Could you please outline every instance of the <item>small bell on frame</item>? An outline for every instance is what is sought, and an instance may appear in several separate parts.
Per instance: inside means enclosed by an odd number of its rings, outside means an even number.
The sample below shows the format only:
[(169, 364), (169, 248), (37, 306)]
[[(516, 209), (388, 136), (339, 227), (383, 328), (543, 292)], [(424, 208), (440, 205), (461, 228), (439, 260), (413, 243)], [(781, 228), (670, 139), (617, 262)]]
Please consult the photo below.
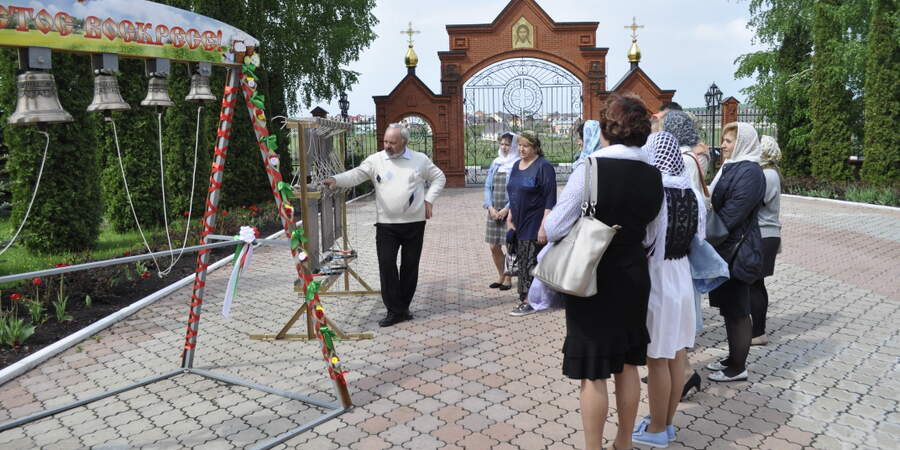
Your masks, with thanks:
[(144, 100), (140, 101), (142, 106), (171, 107), (174, 103), (169, 96), (168, 91), (168, 87), (166, 79), (169, 74), (169, 60), (162, 58), (151, 59), (146, 61), (146, 72), (149, 77), (148, 92)]
[(92, 55), (92, 67), (95, 74), (94, 83), (94, 96), (92, 102), (87, 108), (87, 112), (101, 112), (122, 111), (129, 110), (130, 106), (125, 102), (120, 93), (117, 79), (114, 74), (118, 72), (118, 56), (114, 54), (105, 53)]
[(190, 90), (184, 100), (199, 102), (214, 101), (217, 99), (210, 89), (209, 78), (211, 74), (211, 64), (207, 62), (200, 62), (189, 66), (192, 72)]
[(28, 47), (19, 49), (19, 67), (25, 71), (16, 77), (17, 95), (16, 110), (9, 116), (8, 123), (18, 125), (64, 123), (73, 121), (73, 117), (61, 106), (53, 75), (45, 71), (51, 69), (51, 52), (49, 48), (35, 47)]

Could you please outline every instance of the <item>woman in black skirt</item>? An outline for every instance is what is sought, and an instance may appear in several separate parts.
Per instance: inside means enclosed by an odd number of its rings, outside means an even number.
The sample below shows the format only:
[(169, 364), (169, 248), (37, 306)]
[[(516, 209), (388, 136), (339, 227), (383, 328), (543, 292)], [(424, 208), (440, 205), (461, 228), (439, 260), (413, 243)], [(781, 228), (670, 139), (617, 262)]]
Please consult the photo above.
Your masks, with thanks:
[[(589, 181), (598, 185), (598, 202), (592, 215), (607, 224), (621, 226), (600, 262), (596, 275), (598, 294), (587, 298), (565, 295), (567, 332), (563, 349), (563, 372), (567, 377), (581, 381), (580, 397), (586, 449), (601, 449), (608, 408), (607, 379), (614, 375), (618, 421), (618, 429), (613, 448), (623, 449), (632, 447), (632, 434), (640, 396), (640, 387), (637, 366), (646, 364), (647, 345), (650, 340), (646, 324), (650, 282), (647, 254), (644, 244), (647, 228), (658, 216), (663, 200), (663, 192), (660, 172), (650, 164), (649, 155), (641, 149), (650, 133), (650, 113), (639, 98), (631, 96), (613, 96), (606, 107), (606, 113), (601, 129), (604, 147), (590, 155), (598, 168), (598, 177)], [(559, 241), (568, 233), (581, 214), (581, 199), (586, 167), (584, 163), (573, 172), (556, 206), (547, 217), (545, 224), (548, 240)]]
[(756, 282), (763, 277), (762, 242), (758, 220), (758, 212), (764, 197), (766, 186), (765, 177), (759, 163), (761, 154), (757, 132), (749, 123), (730, 123), (723, 128), (722, 150), (725, 160), (711, 186), (711, 200), (713, 211), (707, 219), (707, 239), (729, 265), (730, 279), (709, 293), (710, 305), (718, 308), (725, 321), (729, 355), (726, 359), (708, 364), (707, 368), (713, 371), (708, 378), (713, 381), (726, 382), (748, 380), (746, 362), (751, 342), (751, 302), (757, 288)]

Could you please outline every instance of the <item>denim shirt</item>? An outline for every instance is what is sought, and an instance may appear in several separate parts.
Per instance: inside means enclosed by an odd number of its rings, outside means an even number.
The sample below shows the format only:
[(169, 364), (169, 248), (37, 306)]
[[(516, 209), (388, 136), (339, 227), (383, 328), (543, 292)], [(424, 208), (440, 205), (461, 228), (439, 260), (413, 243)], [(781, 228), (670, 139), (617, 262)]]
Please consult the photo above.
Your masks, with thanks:
[(484, 201), (483, 208), (488, 209), (492, 205), (493, 183), (493, 178), (500, 166), (500, 164), (493, 161), (489, 168), (487, 176), (484, 185)]
[(691, 270), (694, 287), (701, 294), (710, 292), (729, 279), (729, 272), (728, 265), (708, 242), (695, 235), (691, 243), (688, 256)]

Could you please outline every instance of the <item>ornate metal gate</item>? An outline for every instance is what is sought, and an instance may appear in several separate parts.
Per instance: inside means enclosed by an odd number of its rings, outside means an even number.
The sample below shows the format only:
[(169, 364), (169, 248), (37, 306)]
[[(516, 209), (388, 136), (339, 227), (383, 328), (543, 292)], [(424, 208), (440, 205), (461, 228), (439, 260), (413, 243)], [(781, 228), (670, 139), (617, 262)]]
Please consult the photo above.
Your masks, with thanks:
[(433, 133), (430, 125), (423, 117), (416, 115), (410, 115), (403, 118), (401, 122), (409, 128), (410, 136), (408, 147), (412, 150), (424, 153), (430, 158), (433, 158)]
[(578, 152), (575, 130), (582, 118), (582, 83), (576, 76), (556, 64), (534, 58), (517, 58), (498, 62), (483, 69), (467, 81), (464, 86), (464, 107), (467, 183), (481, 183), (486, 173), (486, 168), (496, 155), (498, 137), (507, 131), (533, 130), (539, 134), (546, 159), (554, 163), (571, 163)]

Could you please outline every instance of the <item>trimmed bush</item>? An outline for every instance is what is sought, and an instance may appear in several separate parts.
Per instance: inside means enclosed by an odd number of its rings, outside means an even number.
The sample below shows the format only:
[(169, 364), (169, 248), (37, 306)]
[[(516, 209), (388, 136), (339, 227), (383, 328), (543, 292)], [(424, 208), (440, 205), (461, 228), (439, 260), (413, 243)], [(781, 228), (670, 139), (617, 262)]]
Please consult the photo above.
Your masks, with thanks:
[(900, 53), (897, 38), (897, 13), (896, 2), (892, 0), (873, 0), (872, 19), (867, 48), (868, 56), (865, 89), (865, 129), (864, 150), (865, 160), (860, 173), (862, 179), (877, 185), (886, 185), (900, 180), (900, 131), (897, 127), (900, 122), (900, 100), (898, 90), (900, 83)]
[(842, 28), (835, 25), (842, 23), (839, 12), (842, 0), (822, 0), (815, 3), (812, 35), (815, 49), (812, 59), (813, 64), (810, 109), (812, 128), (811, 148), (812, 164), (812, 176), (819, 178), (836, 181), (849, 181), (852, 177), (852, 171), (847, 162), (851, 152), (850, 112), (852, 108), (851, 96), (847, 88), (848, 81), (842, 67), (840, 48), (842, 37)]

